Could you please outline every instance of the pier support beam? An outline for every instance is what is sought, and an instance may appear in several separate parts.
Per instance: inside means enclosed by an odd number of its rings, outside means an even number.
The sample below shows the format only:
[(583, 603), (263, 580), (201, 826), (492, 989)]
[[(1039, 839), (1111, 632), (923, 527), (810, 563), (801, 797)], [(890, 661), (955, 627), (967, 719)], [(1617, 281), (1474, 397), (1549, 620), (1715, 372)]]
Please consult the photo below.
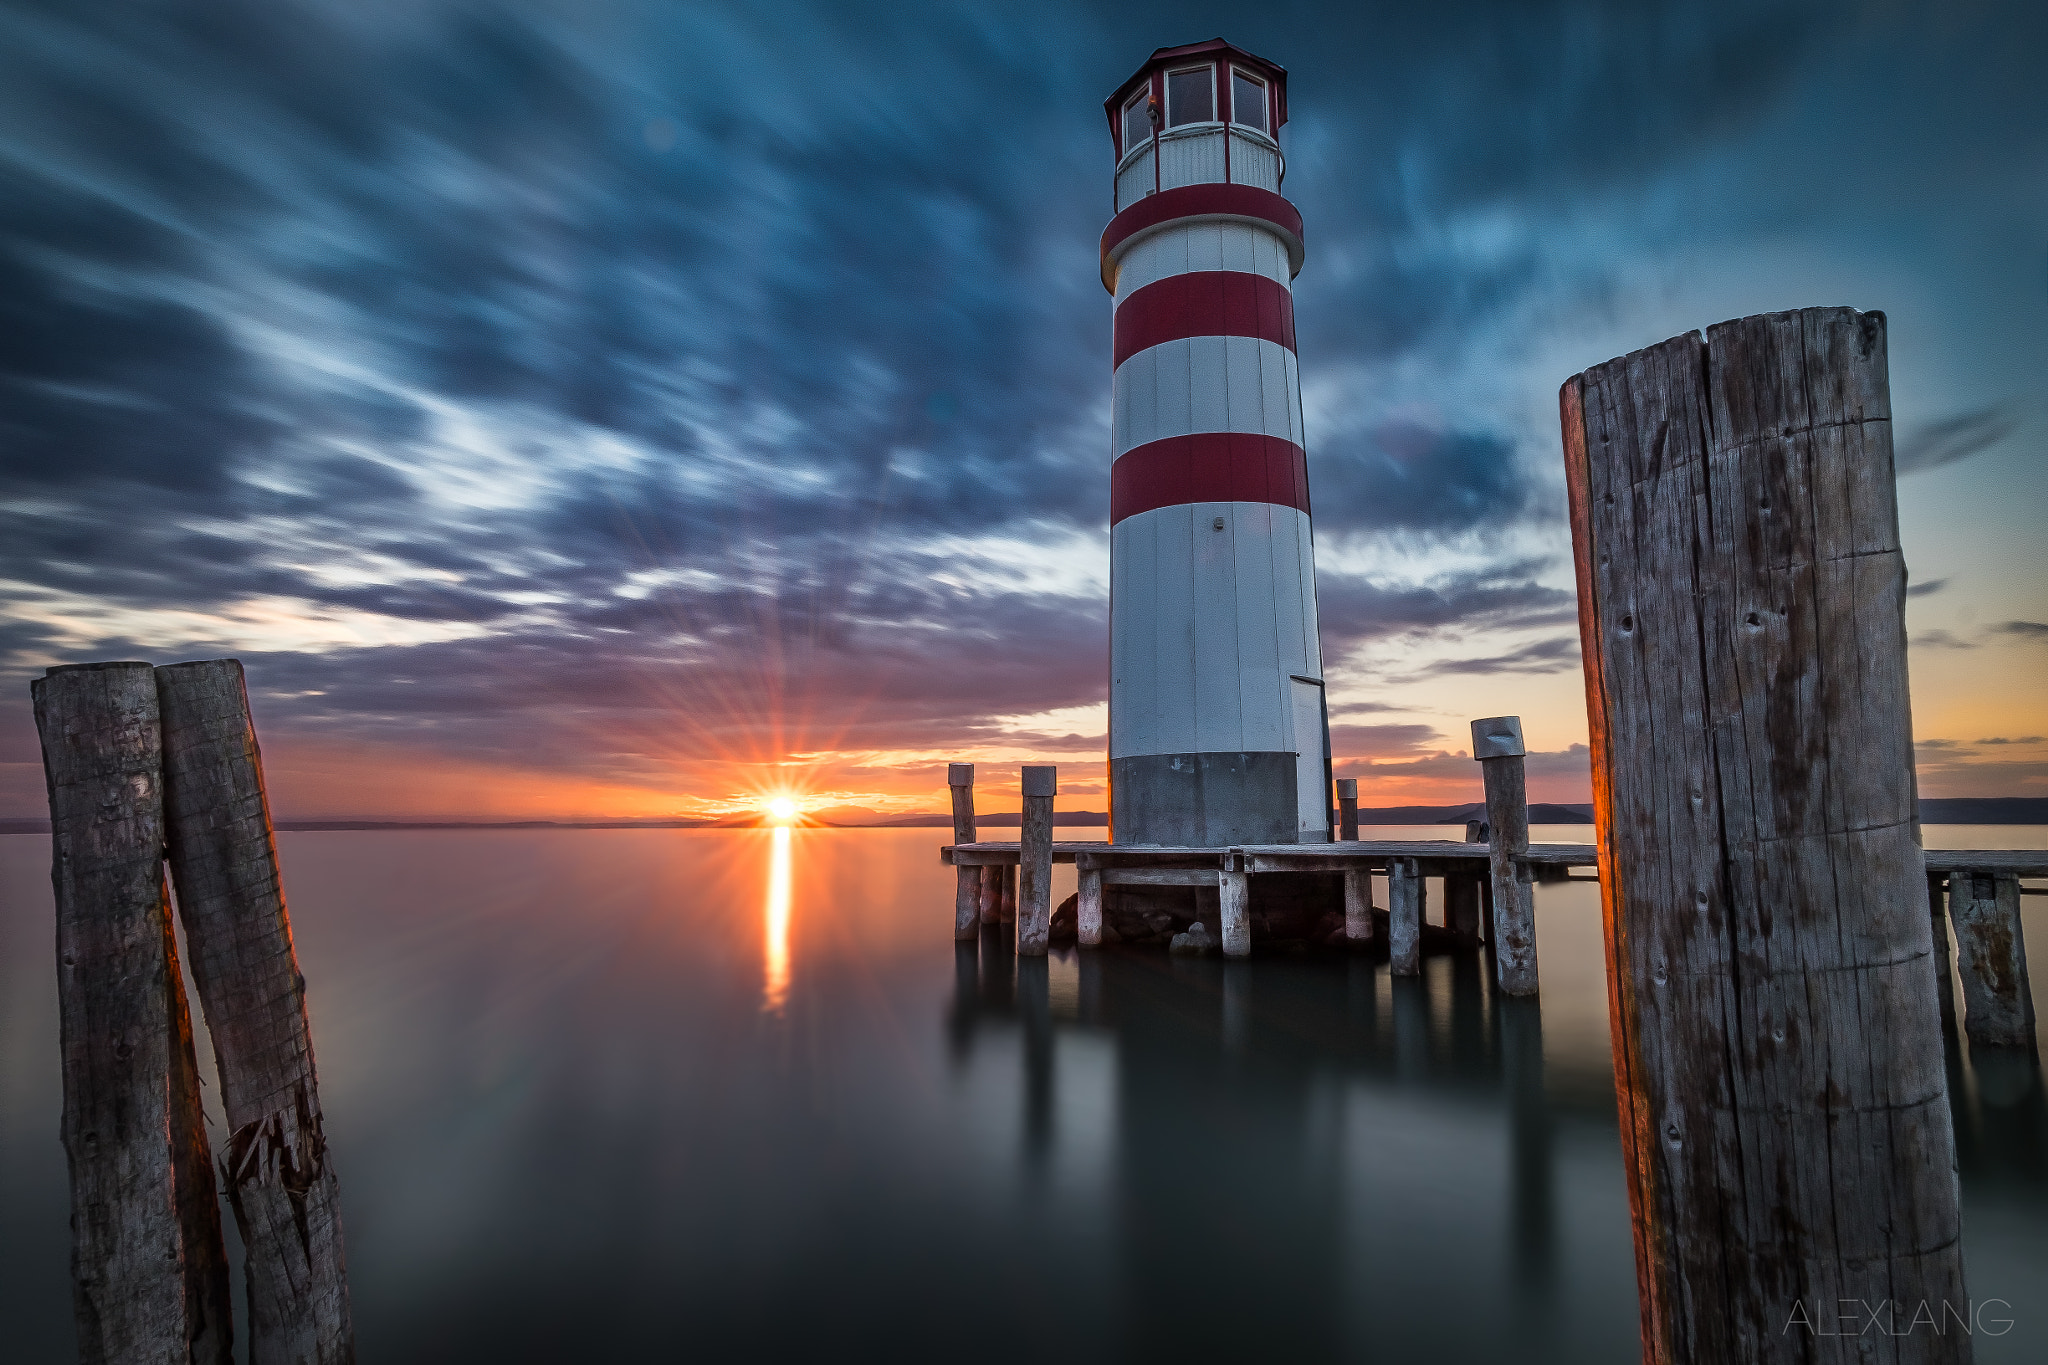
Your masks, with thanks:
[(1957, 966), (1963, 987), (1966, 1034), (1973, 1045), (2018, 1046), (2031, 1047), (2035, 1041), (2036, 1018), (2028, 977), (2021, 921), (2020, 881), (2016, 875), (1959, 871), (1948, 876), (1950, 916), (1955, 927)]
[(979, 901), (980, 923), (986, 926), (1000, 924), (1001, 912), (1004, 868), (996, 865), (982, 865), (979, 869)]
[(1225, 855), (1219, 878), (1219, 912), (1222, 948), (1227, 957), (1244, 957), (1250, 954), (1250, 939), (1248, 881), (1249, 862), (1241, 848), (1231, 848)]
[(1019, 885), (1017, 895), (1016, 940), (1018, 955), (1043, 957), (1048, 953), (1052, 859), (1053, 810), (1056, 791), (1056, 768), (1051, 765), (1025, 765), (1022, 770), (1022, 819), (1020, 835)]
[(1414, 976), (1420, 973), (1420, 932), (1424, 911), (1425, 886), (1419, 862), (1412, 858), (1393, 858), (1388, 865), (1389, 911), (1390, 923), (1389, 944), (1391, 973), (1396, 976)]
[(1472, 721), (1473, 756), (1481, 763), (1489, 826), (1491, 913), (1490, 933), (1499, 987), (1508, 996), (1534, 996), (1539, 989), (1533, 917), (1533, 889), (1528, 865), (1522, 859), (1529, 847), (1524, 760), (1526, 750), (1518, 717), (1506, 716)]
[[(976, 837), (973, 789), (974, 765), (970, 763), (951, 763), (948, 768), (948, 782), (952, 803), (953, 835), (955, 844), (973, 843)], [(971, 866), (958, 866), (956, 870), (956, 908), (955, 941), (969, 941), (977, 938), (980, 913), (981, 870)]]
[(1344, 871), (1343, 878), (1345, 921), (1345, 937), (1348, 944), (1361, 945), (1371, 941), (1374, 928), (1370, 873), (1363, 869)]
[(1077, 873), (1077, 938), (1079, 946), (1090, 947), (1100, 945), (1102, 928), (1102, 874), (1098, 868), (1080, 868)]
[[(1847, 1358), (1858, 1350), (1786, 1325), (1795, 1309), (1819, 1324), (1845, 1299), (1966, 1314), (1955, 1160), (1921, 849), (1915, 841), (1912, 735), (1883, 314), (1819, 308), (1735, 320), (1598, 366), (1566, 382), (1560, 400), (1587, 698), (1615, 1066), (1648, 1362)], [(1898, 1336), (1898, 1358), (1926, 1364), (1970, 1359), (1968, 1333)]]
[(1359, 834), (1357, 779), (1353, 778), (1337, 779), (1336, 787), (1340, 816), (1339, 838), (1344, 841), (1358, 841)]

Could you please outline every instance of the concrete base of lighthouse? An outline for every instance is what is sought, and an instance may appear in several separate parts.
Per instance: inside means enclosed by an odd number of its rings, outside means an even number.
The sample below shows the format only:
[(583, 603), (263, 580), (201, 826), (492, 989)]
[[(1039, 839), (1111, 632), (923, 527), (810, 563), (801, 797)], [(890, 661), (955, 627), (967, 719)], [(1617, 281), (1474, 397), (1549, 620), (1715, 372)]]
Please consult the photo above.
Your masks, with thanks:
[(1116, 844), (1215, 848), (1245, 845), (1327, 841), (1327, 831), (1300, 832), (1297, 805), (1298, 755), (1288, 752), (1223, 752), (1133, 756), (1111, 759), (1111, 820)]

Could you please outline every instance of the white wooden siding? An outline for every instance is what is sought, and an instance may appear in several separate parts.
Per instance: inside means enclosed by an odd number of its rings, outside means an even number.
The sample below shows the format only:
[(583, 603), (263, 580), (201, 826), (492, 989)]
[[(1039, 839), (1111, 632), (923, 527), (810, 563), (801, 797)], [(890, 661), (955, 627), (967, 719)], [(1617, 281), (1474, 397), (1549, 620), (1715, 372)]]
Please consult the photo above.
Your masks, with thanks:
[[(1215, 502), (1161, 508), (1123, 520), (1112, 531), (1112, 687), (1110, 757), (1189, 752), (1283, 752), (1294, 747), (1290, 705), (1294, 675), (1320, 677), (1308, 517), (1297, 510), (1262, 503)], [(1212, 529), (1217, 516), (1225, 518), (1225, 530)]]
[(1327, 830), (1329, 794), (1325, 778), (1322, 727), (1322, 686), (1290, 679), (1292, 710), (1293, 747), (1297, 754), (1297, 794), (1298, 832)]
[(1269, 144), (1233, 130), (1231, 137), (1231, 179), (1233, 183), (1249, 185), (1279, 193), (1282, 176), (1281, 160), (1276, 150)]
[(1206, 183), (1222, 183), (1224, 179), (1224, 135), (1219, 129), (1173, 137), (1162, 137), (1158, 145), (1160, 161), (1160, 188), (1167, 189)]
[(1228, 432), (1269, 435), (1305, 446), (1300, 406), (1298, 369), (1294, 353), (1276, 342), (1247, 337), (1195, 337), (1169, 341), (1134, 353), (1115, 370), (1112, 399), (1112, 458), (1149, 441), (1197, 433)]
[(1210, 221), (1161, 228), (1128, 247), (1117, 266), (1115, 298), (1118, 302), (1147, 285), (1170, 276), (1198, 271), (1229, 270), (1262, 275), (1292, 289), (1287, 248), (1277, 234), (1241, 221)]
[(1120, 212), (1154, 191), (1153, 153), (1149, 143), (1116, 176), (1116, 209)]

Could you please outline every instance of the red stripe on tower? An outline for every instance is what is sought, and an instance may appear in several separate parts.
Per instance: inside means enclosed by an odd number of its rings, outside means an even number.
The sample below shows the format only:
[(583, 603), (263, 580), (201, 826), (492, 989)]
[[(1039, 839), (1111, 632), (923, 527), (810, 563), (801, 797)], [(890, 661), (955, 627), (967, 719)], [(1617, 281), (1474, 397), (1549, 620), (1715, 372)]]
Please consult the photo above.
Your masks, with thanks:
[(1115, 309), (1113, 368), (1140, 350), (1169, 341), (1199, 336), (1235, 336), (1260, 338), (1295, 350), (1293, 303), (1288, 287), (1265, 276), (1235, 271), (1202, 271), (1170, 276), (1135, 291)]
[(1129, 517), (1163, 507), (1207, 502), (1262, 502), (1310, 512), (1305, 453), (1299, 445), (1273, 437), (1241, 433), (1202, 433), (1162, 439), (1138, 446), (1116, 459), (1112, 466), (1111, 513), (1113, 526)]

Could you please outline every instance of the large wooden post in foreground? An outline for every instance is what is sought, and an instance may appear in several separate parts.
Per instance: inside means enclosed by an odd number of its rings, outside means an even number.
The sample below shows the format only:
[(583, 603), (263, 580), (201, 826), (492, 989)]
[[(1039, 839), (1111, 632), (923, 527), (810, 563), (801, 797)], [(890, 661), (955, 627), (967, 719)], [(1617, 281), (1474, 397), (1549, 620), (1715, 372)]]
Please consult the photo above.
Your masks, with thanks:
[[(974, 842), (976, 837), (973, 791), (974, 765), (969, 763), (950, 763), (948, 767), (948, 784), (951, 797), (954, 841), (956, 845)], [(973, 940), (978, 937), (979, 905), (982, 869), (972, 866), (956, 866), (956, 910), (955, 941)]]
[(1487, 813), (1492, 914), (1489, 929), (1499, 987), (1508, 995), (1533, 996), (1539, 992), (1534, 925), (1533, 886), (1527, 862), (1528, 830), (1524, 760), (1526, 749), (1518, 716), (1503, 716), (1472, 721), (1473, 757), (1481, 763)]
[(166, 848), (197, 989), (215, 1054), (229, 1136), (222, 1170), (244, 1248), (252, 1365), (340, 1365), (354, 1356), (336, 1177), (326, 1151), (309, 1019), (280, 876), (257, 743), (240, 662), (228, 659), (166, 666), (154, 670), (162, 724)]
[(84, 1365), (173, 1360), (225, 1365), (232, 1360), (229, 1278), (190, 1028), (165, 891), (160, 719), (155, 674), (148, 663), (111, 663), (54, 669), (31, 685), (47, 777), (51, 813), (63, 1083), (61, 1134), (70, 1169), (73, 1289), (79, 1356)]
[[(1883, 315), (1831, 307), (1740, 319), (1593, 368), (1562, 386), (1561, 410), (1586, 678), (1614, 1048), (1642, 1303), (1645, 1359), (1653, 1361), (1969, 1360), (1955, 1167), (1921, 853), (1913, 838), (1912, 748)], [(1845, 1300), (1888, 1306), (1894, 1335), (1849, 1334), (1840, 1324)]]
[(1051, 765), (1025, 765), (1022, 769), (1022, 810), (1016, 920), (1016, 950), (1020, 956), (1044, 956), (1048, 953), (1052, 859), (1053, 810), (1056, 793), (1056, 767)]

